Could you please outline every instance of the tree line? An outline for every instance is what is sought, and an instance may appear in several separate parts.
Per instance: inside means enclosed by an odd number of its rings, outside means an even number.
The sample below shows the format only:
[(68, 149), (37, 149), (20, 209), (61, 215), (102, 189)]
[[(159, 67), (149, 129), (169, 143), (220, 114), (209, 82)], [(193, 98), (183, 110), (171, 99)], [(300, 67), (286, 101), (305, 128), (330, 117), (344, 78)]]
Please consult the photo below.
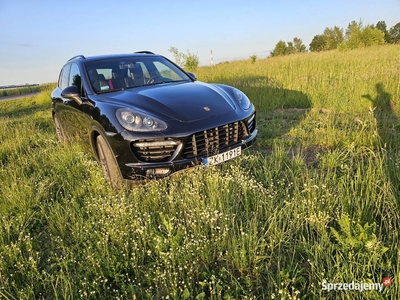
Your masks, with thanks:
[[(314, 52), (326, 51), (335, 49), (344, 50), (377, 45), (400, 43), (400, 22), (395, 25), (388, 30), (385, 21), (380, 21), (375, 25), (363, 25), (361, 20), (358, 22), (352, 21), (345, 30), (337, 26), (330, 28), (327, 27), (322, 34), (315, 35), (309, 46), (309, 51)], [(270, 53), (271, 57), (307, 52), (307, 49), (300, 38), (295, 37), (292, 42), (285, 42), (281, 40), (276, 44), (274, 49)]]

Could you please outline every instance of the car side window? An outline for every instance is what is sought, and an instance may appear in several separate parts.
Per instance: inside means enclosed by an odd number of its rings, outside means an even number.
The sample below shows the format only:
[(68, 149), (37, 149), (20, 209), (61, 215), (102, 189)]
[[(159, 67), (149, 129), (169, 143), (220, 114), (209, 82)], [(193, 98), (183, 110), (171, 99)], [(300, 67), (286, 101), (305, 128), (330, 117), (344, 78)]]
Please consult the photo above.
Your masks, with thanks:
[(62, 82), (62, 78), (64, 69), (61, 69), (58, 80), (58, 86), (61, 90)]
[(73, 63), (72, 65), (71, 63), (71, 68), (69, 76), (69, 86), (73, 85), (78, 87), (80, 92), (81, 97), (83, 94), (81, 77), (78, 65)]
[(69, 73), (71, 65), (69, 64), (65, 66), (64, 67), (62, 71), (62, 75), (60, 76), (60, 80), (59, 85), (60, 89), (64, 89), (69, 86)]

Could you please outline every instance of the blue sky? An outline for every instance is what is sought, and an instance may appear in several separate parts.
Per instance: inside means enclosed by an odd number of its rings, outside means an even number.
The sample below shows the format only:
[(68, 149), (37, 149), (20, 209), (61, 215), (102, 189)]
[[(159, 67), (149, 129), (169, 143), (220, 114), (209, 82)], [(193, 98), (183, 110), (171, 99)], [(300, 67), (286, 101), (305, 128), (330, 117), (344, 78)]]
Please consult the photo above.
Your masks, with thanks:
[(117, 53), (128, 53), (141, 50), (149, 50), (173, 59), (172, 53), (167, 50), (172, 46), (185, 53), (189, 51), (198, 54), (201, 66), (210, 64), (210, 50), (213, 50), (214, 64), (226, 60), (245, 59), (254, 54), (261, 58), (267, 56), (279, 40), (292, 41), (294, 37), (299, 37), (307, 47), (315, 35), (321, 34), (326, 27), (338, 26), (345, 29), (352, 20), (362, 20), (364, 24), (375, 24), (383, 19), (389, 28), (400, 22), (400, 0), (343, 0), (331, 1), (320, 0), (242, 1), (233, 0), (209, 1), (167, 1), (83, 0), (79, 1), (17, 0), (0, 0), (0, 85), (53, 82), (57, 81), (60, 68), (70, 58), (78, 54), (91, 55)]

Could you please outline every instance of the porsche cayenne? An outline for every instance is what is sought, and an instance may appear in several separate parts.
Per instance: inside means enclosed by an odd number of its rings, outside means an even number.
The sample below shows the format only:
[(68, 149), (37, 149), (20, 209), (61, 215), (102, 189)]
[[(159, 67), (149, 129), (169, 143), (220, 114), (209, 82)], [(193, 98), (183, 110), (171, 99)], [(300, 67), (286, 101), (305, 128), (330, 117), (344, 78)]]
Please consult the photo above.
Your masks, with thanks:
[(113, 187), (117, 188), (126, 183), (149, 179), (165, 177), (174, 172), (199, 165), (212, 166), (240, 156), (242, 150), (253, 143), (257, 134), (255, 107), (244, 93), (233, 87), (220, 84), (209, 84), (198, 81), (193, 73), (186, 72), (165, 57), (145, 51), (129, 54), (111, 55), (87, 57), (80, 55), (71, 58), (61, 69), (57, 86), (52, 93), (52, 114), (58, 138), (62, 141), (80, 141), (87, 145), (101, 165), (106, 176)]

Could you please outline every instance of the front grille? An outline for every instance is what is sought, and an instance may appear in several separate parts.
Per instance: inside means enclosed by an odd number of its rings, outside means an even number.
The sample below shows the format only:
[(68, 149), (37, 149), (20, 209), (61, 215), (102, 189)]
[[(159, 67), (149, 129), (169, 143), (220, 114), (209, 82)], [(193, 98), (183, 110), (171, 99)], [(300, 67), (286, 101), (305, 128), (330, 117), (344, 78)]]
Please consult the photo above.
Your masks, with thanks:
[(160, 140), (142, 140), (136, 141), (131, 144), (133, 152), (136, 157), (139, 161), (148, 162), (165, 162), (171, 160), (176, 154), (178, 148), (181, 144), (180, 142), (169, 139), (162, 139)]
[(207, 156), (219, 153), (219, 150), (230, 146), (236, 144), (241, 141), (248, 137), (247, 129), (245, 123), (242, 121), (229, 124), (211, 129), (198, 132), (190, 136), (182, 152), (182, 157), (186, 158), (190, 158), (200, 156)]

